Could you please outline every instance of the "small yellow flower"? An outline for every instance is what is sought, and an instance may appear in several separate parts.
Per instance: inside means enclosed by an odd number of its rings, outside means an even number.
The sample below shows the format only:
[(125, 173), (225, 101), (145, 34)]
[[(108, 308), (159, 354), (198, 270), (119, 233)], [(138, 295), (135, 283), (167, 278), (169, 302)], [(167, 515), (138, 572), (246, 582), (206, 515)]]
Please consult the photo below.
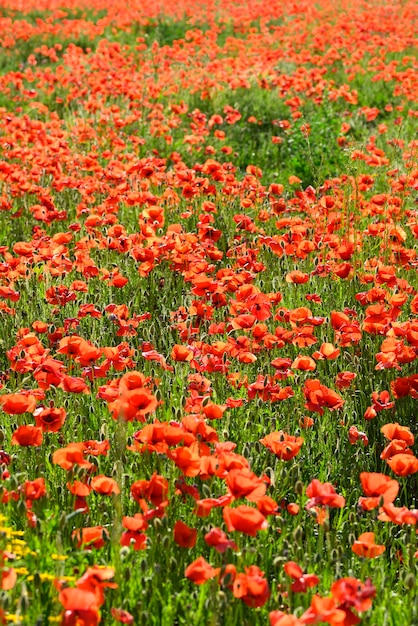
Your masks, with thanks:
[(15, 568), (16, 575), (17, 574), (24, 575), (28, 575), (29, 573), (29, 572), (26, 567), (21, 567), (19, 568)]
[(12, 528), (5, 526), (0, 526), (0, 534), (4, 534), (8, 538), (12, 536), (13, 531)]
[(42, 582), (47, 581), (53, 581), (55, 578), (55, 576), (49, 573), (40, 573), (39, 576)]
[(58, 561), (63, 561), (68, 559), (68, 556), (64, 555), (56, 554), (51, 554), (51, 559)]
[[(50, 581), (56, 580), (54, 579), (57, 578), (53, 575), (49, 573), (39, 573), (38, 575), (41, 582)], [(28, 582), (32, 582), (34, 579), (35, 578), (34, 575), (31, 575), (27, 577)]]
[(6, 549), (7, 551), (12, 552), (16, 555), (17, 558), (24, 556), (30, 553), (31, 553), (31, 551), (23, 540), (13, 538), (11, 542), (12, 543), (7, 544)]

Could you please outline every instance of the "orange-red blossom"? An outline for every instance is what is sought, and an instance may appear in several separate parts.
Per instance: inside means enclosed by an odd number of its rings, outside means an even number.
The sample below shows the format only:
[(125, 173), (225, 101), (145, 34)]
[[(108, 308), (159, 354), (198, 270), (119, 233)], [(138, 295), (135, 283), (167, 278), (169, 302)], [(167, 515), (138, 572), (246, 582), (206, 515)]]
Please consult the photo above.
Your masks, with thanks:
[(288, 461), (295, 457), (299, 452), (304, 440), (302, 437), (298, 437), (286, 434), (282, 431), (276, 431), (268, 435), (259, 441), (283, 461)]

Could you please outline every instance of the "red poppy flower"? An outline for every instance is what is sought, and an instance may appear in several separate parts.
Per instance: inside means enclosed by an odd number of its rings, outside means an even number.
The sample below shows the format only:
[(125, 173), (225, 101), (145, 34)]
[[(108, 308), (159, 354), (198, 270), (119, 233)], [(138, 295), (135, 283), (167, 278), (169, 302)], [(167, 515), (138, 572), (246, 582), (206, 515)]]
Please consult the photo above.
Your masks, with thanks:
[(154, 473), (150, 480), (141, 480), (134, 482), (131, 486), (131, 493), (134, 499), (138, 501), (142, 498), (151, 501), (155, 506), (159, 506), (168, 499), (168, 494), (169, 482), (162, 476)]
[(298, 515), (300, 510), (300, 506), (296, 503), (290, 503), (286, 505), (286, 509), (289, 514), (292, 515)]
[(60, 340), (59, 347), (57, 351), (58, 354), (64, 354), (76, 357), (82, 366), (87, 366), (99, 359), (102, 354), (102, 349), (96, 347), (92, 344), (77, 335), (73, 335), (64, 337)]
[(58, 386), (67, 392), (72, 393), (80, 394), (82, 393), (86, 394), (90, 393), (90, 388), (85, 382), (83, 378), (78, 377), (74, 377), (64, 374), (61, 377), (60, 383)]
[(351, 577), (347, 577), (338, 580), (333, 583), (331, 587), (331, 593), (334, 599), (346, 607), (353, 607), (360, 613), (369, 610), (372, 605), (372, 600), (376, 595), (376, 590), (369, 579), (364, 583), (357, 579)]
[(95, 592), (89, 590), (69, 587), (62, 590), (59, 594), (59, 600), (65, 610), (74, 614), (75, 612), (80, 617), (90, 619), (86, 624), (93, 625), (97, 624), (100, 618), (98, 612), (100, 604)]
[(313, 353), (313, 358), (317, 360), (326, 359), (332, 360), (337, 358), (340, 354), (340, 348), (335, 348), (333, 344), (325, 342), (321, 344), (320, 350)]
[(65, 447), (57, 450), (53, 453), (52, 461), (67, 471), (71, 469), (76, 465), (78, 465), (88, 470), (95, 466), (84, 458), (85, 445), (81, 442), (77, 443), (72, 443)]
[(299, 420), (299, 424), (302, 429), (306, 429), (311, 428), (314, 424), (315, 423), (312, 417), (308, 416), (305, 416)]
[(247, 304), (249, 313), (255, 316), (258, 321), (265, 321), (271, 317), (271, 302), (267, 295), (261, 293), (252, 296), (248, 299)]
[(394, 408), (395, 404), (393, 401), (390, 401), (390, 396), (388, 391), (385, 390), (380, 393), (376, 391), (372, 393), (372, 406), (373, 410), (377, 413), (384, 410), (388, 410)]
[(111, 614), (114, 619), (119, 622), (123, 624), (133, 625), (134, 623), (134, 618), (129, 612), (125, 610), (120, 608), (116, 608), (112, 607), (111, 610)]
[(295, 457), (299, 452), (303, 443), (303, 438), (289, 435), (281, 431), (276, 431), (268, 435), (259, 441), (283, 461), (288, 461)]
[(399, 453), (401, 454), (396, 454), (389, 459), (387, 459), (387, 463), (394, 473), (399, 476), (407, 476), (418, 472), (418, 459), (413, 455), (408, 454), (404, 453)]
[(101, 456), (99, 455), (107, 456), (110, 449), (110, 444), (108, 440), (97, 441), (95, 440), (88, 440), (84, 442), (85, 449), (83, 453), (95, 456)]
[(318, 379), (312, 379), (306, 381), (303, 391), (307, 402), (303, 405), (309, 410), (318, 412), (321, 416), (324, 412), (324, 407), (334, 410), (341, 408), (345, 402), (342, 397), (335, 392), (324, 385), (322, 385)]
[(167, 453), (167, 456), (174, 461), (175, 465), (182, 471), (185, 476), (198, 476), (201, 470), (201, 458), (199, 452), (199, 448), (197, 444), (193, 444), (188, 447), (179, 447), (172, 450)]
[(171, 357), (174, 361), (185, 362), (190, 362), (193, 358), (194, 354), (192, 349), (188, 347), (179, 344), (175, 344), (171, 352)]
[(90, 484), (92, 489), (97, 493), (103, 495), (116, 495), (120, 493), (120, 488), (115, 480), (104, 475), (98, 475), (92, 479)]
[(29, 425), (24, 425), (17, 428), (13, 433), (11, 441), (11, 445), (30, 446), (41, 446), (43, 439), (43, 433), (42, 429), (35, 426)]
[(91, 550), (92, 548), (99, 549), (105, 545), (105, 539), (107, 539), (109, 535), (108, 531), (102, 526), (96, 526), (92, 527), (87, 527), (73, 531), (72, 535), (72, 539), (77, 541), (77, 548), (82, 548), (87, 550)]
[(409, 510), (405, 507), (395, 507), (393, 503), (387, 503), (389, 504), (384, 504), (380, 510), (378, 518), (381, 521), (392, 522), (396, 524), (401, 525), (405, 524), (414, 525), (418, 524), (418, 509)]
[(285, 278), (286, 282), (290, 283), (299, 284), (303, 284), (309, 281), (310, 275), (299, 270), (294, 270), (292, 271), (287, 273)]
[(46, 488), (44, 478), (40, 477), (32, 481), (25, 481), (24, 486), (24, 491), (26, 499), (31, 501), (36, 500), (46, 495)]
[(142, 550), (146, 549), (147, 543), (146, 544), (147, 538), (145, 534), (139, 531), (127, 530), (121, 534), (120, 545), (132, 548), (136, 551)]
[(343, 389), (348, 388), (350, 387), (352, 382), (357, 376), (357, 374), (352, 372), (347, 371), (343, 371), (338, 373), (335, 380), (336, 387), (339, 389)]
[(234, 530), (255, 537), (258, 531), (267, 529), (268, 523), (264, 515), (254, 508), (245, 505), (241, 505), (235, 508), (225, 507), (223, 510), (223, 517), (229, 532)]
[(290, 368), (305, 371), (313, 371), (317, 368), (314, 359), (306, 355), (299, 355), (293, 362)]
[[(17, 575), (14, 568), (10, 567), (3, 567), (3, 564), (1, 563), (2, 566), (0, 572), (0, 589), (7, 591), (13, 589), (16, 583), (17, 579)], [(2, 622), (5, 623), (7, 622)]]
[(196, 500), (196, 505), (195, 514), (201, 517), (206, 517), (211, 513), (212, 508), (217, 507), (223, 507), (232, 502), (232, 496), (229, 494), (216, 498), (208, 498), (200, 499)]
[(391, 382), (391, 390), (395, 398), (399, 398), (409, 396), (413, 398), (418, 399), (418, 374), (414, 374), (408, 377), (398, 378)]
[(356, 540), (352, 546), (352, 550), (356, 555), (361, 556), (367, 558), (375, 558), (380, 555), (386, 550), (385, 546), (381, 545), (375, 544), (374, 540), (375, 538), (375, 534), (371, 532), (367, 532), (360, 535), (358, 539)]
[(229, 492), (234, 498), (240, 498), (244, 497), (250, 501), (257, 502), (266, 493), (266, 485), (264, 481), (256, 476), (253, 472), (246, 468), (241, 468), (239, 469), (233, 469), (229, 471), (225, 479), (226, 484)]
[(154, 412), (158, 405), (156, 397), (146, 388), (136, 388), (122, 392), (121, 396), (113, 402), (110, 402), (108, 406), (112, 414), (113, 419), (125, 421), (139, 421), (144, 422), (148, 414)]
[(257, 321), (257, 316), (250, 314), (241, 314), (229, 320), (231, 329), (238, 330), (245, 329), (249, 329), (254, 326)]
[(339, 609), (333, 597), (322, 598), (321, 596), (315, 594), (312, 599), (310, 607), (303, 614), (300, 619), (303, 624), (313, 624), (322, 622), (326, 622), (335, 626), (345, 623), (346, 615), (345, 610)]
[(197, 537), (197, 530), (189, 527), (180, 520), (177, 520), (174, 526), (174, 540), (180, 547), (187, 548), (192, 548), (195, 546)]
[(367, 446), (369, 442), (367, 435), (363, 432), (358, 430), (358, 428), (354, 425), (352, 426), (351, 426), (348, 432), (348, 437), (350, 444), (354, 445), (358, 440), (361, 440), (365, 446)]
[(2, 408), (2, 410), (10, 415), (19, 415), (27, 412), (31, 413), (35, 410), (36, 404), (36, 399), (34, 395), (22, 393), (17, 393), (15, 394), (6, 394), (0, 397), (0, 405)]
[(220, 574), (220, 568), (214, 568), (202, 557), (200, 557), (197, 559), (186, 568), (185, 573), (186, 578), (187, 578), (196, 584), (200, 585), (213, 578), (214, 578)]
[(210, 402), (209, 402), (203, 407), (203, 412), (206, 418), (211, 420), (216, 419), (221, 419), (226, 409), (228, 408), (226, 404), (224, 405), (220, 405)]
[(85, 498), (86, 497), (91, 493), (91, 487), (85, 483), (77, 480), (72, 483), (67, 482), (67, 488), (69, 489), (70, 493), (76, 496)]
[(270, 591), (267, 581), (264, 577), (264, 573), (257, 566), (253, 565), (252, 566), (245, 568), (245, 573), (241, 573), (237, 574), (233, 583), (233, 594), (236, 598), (240, 598), (245, 604), (253, 608), (260, 607), (266, 603), (270, 595)]
[(291, 586), (291, 590), (296, 593), (305, 593), (307, 589), (315, 586), (319, 584), (320, 580), (316, 575), (312, 574), (304, 574), (300, 566), (296, 563), (292, 561), (288, 561), (283, 566), (285, 571), (287, 575), (291, 577), (294, 581)]
[(33, 414), (35, 418), (35, 422), (37, 427), (41, 428), (43, 432), (58, 432), (62, 427), (65, 421), (66, 416), (66, 412), (64, 408), (58, 408), (53, 406), (45, 407), (40, 406), (36, 408)]
[(318, 506), (326, 506), (334, 508), (343, 508), (345, 504), (345, 498), (342, 496), (337, 494), (331, 483), (322, 483), (317, 479), (313, 479), (306, 489), (306, 495), (310, 498), (308, 502), (304, 507), (308, 509)]
[(387, 439), (391, 440), (395, 440), (395, 439), (404, 441), (408, 446), (414, 445), (414, 436), (408, 427), (402, 426), (396, 422), (384, 425), (381, 429), (381, 431)]
[(222, 553), (229, 549), (238, 550), (237, 546), (232, 540), (228, 540), (227, 536), (224, 531), (218, 528), (213, 528), (205, 535), (204, 539), (208, 546), (214, 547), (217, 552)]
[(385, 504), (393, 502), (398, 495), (399, 487), (398, 481), (390, 478), (390, 477), (380, 473), (374, 473), (364, 472), (360, 474), (360, 479), (366, 498), (361, 497), (359, 500), (359, 505), (365, 510), (370, 510), (377, 507), (382, 502)]
[(294, 615), (287, 614), (281, 611), (273, 611), (269, 613), (269, 620), (270, 626), (302, 626), (303, 623)]
[(394, 439), (384, 448), (380, 456), (381, 459), (385, 460), (389, 459), (398, 454), (403, 454), (413, 455), (413, 452), (407, 447), (407, 443), (403, 440), (399, 439)]

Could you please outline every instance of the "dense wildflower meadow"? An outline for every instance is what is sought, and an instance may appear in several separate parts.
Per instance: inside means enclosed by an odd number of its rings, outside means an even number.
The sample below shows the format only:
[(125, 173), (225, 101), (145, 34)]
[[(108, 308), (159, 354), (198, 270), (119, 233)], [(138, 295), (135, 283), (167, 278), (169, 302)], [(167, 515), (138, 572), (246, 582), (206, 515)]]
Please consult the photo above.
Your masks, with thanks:
[(399, 626), (418, 625), (417, 573), (418, 455), (416, 446), (418, 406), (418, 139), (417, 4), (412, 0), (221, 0), (0, 0), (0, 624), (83, 626), (128, 624), (159, 626), (299, 626), (309, 624)]

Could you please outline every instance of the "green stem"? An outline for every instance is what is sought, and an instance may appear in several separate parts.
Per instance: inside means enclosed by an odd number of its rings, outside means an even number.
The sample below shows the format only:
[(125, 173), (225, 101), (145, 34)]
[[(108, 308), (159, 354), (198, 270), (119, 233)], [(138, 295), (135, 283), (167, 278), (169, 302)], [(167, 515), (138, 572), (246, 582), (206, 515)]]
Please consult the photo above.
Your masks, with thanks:
[(113, 523), (111, 533), (111, 541), (112, 551), (114, 555), (115, 571), (115, 577), (117, 582), (121, 575), (120, 540), (122, 529), (123, 501), (124, 488), (123, 481), (123, 459), (126, 447), (127, 431), (127, 423), (121, 419), (117, 423), (115, 434), (115, 456), (114, 473), (115, 479), (120, 489), (120, 493), (114, 496), (114, 510)]

